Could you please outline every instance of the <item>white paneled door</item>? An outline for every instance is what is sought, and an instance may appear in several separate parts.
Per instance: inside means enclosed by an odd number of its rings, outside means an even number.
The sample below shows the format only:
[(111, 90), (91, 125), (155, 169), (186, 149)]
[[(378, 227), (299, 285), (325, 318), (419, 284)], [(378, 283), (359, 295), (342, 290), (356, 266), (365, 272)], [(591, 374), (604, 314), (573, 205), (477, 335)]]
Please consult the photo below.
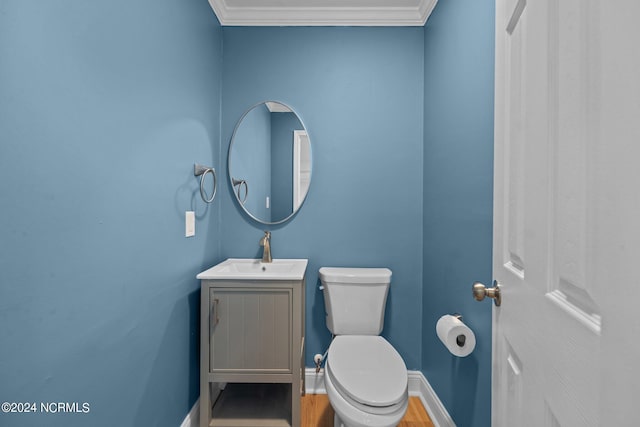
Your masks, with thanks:
[(492, 421), (493, 427), (536, 426), (640, 426), (640, 24), (640, 3), (636, 0), (496, 0), (496, 71), (494, 225), (493, 271), (502, 293), (501, 307), (493, 306), (493, 354)]

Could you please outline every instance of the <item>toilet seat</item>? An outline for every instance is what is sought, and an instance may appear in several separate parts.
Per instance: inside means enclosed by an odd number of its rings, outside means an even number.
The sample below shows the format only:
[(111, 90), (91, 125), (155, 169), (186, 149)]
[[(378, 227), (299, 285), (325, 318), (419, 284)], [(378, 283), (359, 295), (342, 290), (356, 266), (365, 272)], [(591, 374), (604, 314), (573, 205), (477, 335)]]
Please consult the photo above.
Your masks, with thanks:
[(326, 365), (326, 373), (331, 379), (332, 383), (345, 400), (362, 411), (372, 414), (387, 414), (397, 411), (399, 405), (405, 404), (408, 397), (408, 379), (406, 367), (403, 360), (396, 350), (382, 336), (336, 336), (330, 345)]

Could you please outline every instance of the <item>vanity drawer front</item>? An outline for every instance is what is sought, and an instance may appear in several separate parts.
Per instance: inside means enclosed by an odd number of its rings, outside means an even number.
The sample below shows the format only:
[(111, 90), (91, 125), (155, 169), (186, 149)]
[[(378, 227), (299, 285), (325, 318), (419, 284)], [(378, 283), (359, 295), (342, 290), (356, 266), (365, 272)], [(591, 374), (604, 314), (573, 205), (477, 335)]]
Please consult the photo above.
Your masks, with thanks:
[(252, 373), (292, 373), (291, 353), (292, 339), (292, 289), (228, 288), (211, 288), (210, 293), (210, 371), (214, 373), (229, 373), (233, 372)]

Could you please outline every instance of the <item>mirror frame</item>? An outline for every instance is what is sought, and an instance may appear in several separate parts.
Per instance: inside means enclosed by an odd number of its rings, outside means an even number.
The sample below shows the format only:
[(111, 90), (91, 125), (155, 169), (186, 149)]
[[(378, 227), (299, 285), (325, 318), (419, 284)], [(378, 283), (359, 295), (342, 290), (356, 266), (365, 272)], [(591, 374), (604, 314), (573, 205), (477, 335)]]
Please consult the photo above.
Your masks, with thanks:
[[(308, 130), (306, 126), (297, 111), (285, 102), (274, 100), (265, 100), (254, 104), (247, 108), (238, 120), (235, 126), (229, 145), (227, 159), (227, 163), (228, 181), (231, 188), (231, 192), (240, 208), (252, 219), (257, 222), (264, 225), (277, 225), (282, 224), (288, 221), (297, 214), (304, 204), (307, 198), (313, 175), (313, 151), (311, 141)], [(288, 108), (293, 113), (294, 113), (305, 131), (309, 140), (309, 160), (310, 164), (309, 181), (309, 187), (298, 207), (294, 210), (286, 217), (277, 221), (266, 221), (257, 217), (247, 209), (236, 193), (232, 182), (233, 178), (231, 172), (231, 157), (233, 145), (235, 141), (237, 133), (245, 117), (255, 108), (262, 105), (266, 105), (268, 103), (278, 103)]]

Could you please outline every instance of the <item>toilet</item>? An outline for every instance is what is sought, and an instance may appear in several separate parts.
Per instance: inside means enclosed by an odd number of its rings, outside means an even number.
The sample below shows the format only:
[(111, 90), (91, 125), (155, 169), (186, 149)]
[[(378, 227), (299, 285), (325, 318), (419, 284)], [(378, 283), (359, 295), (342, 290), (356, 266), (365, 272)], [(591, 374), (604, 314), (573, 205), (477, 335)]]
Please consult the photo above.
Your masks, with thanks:
[(343, 268), (323, 267), (318, 271), (322, 285), (326, 312), (326, 324), (334, 337), (327, 352), (324, 381), (330, 403), (335, 412), (334, 427), (396, 427), (408, 408), (408, 378), (406, 366), (400, 354), (380, 334), (383, 328), (385, 307), (392, 271), (386, 268)]

